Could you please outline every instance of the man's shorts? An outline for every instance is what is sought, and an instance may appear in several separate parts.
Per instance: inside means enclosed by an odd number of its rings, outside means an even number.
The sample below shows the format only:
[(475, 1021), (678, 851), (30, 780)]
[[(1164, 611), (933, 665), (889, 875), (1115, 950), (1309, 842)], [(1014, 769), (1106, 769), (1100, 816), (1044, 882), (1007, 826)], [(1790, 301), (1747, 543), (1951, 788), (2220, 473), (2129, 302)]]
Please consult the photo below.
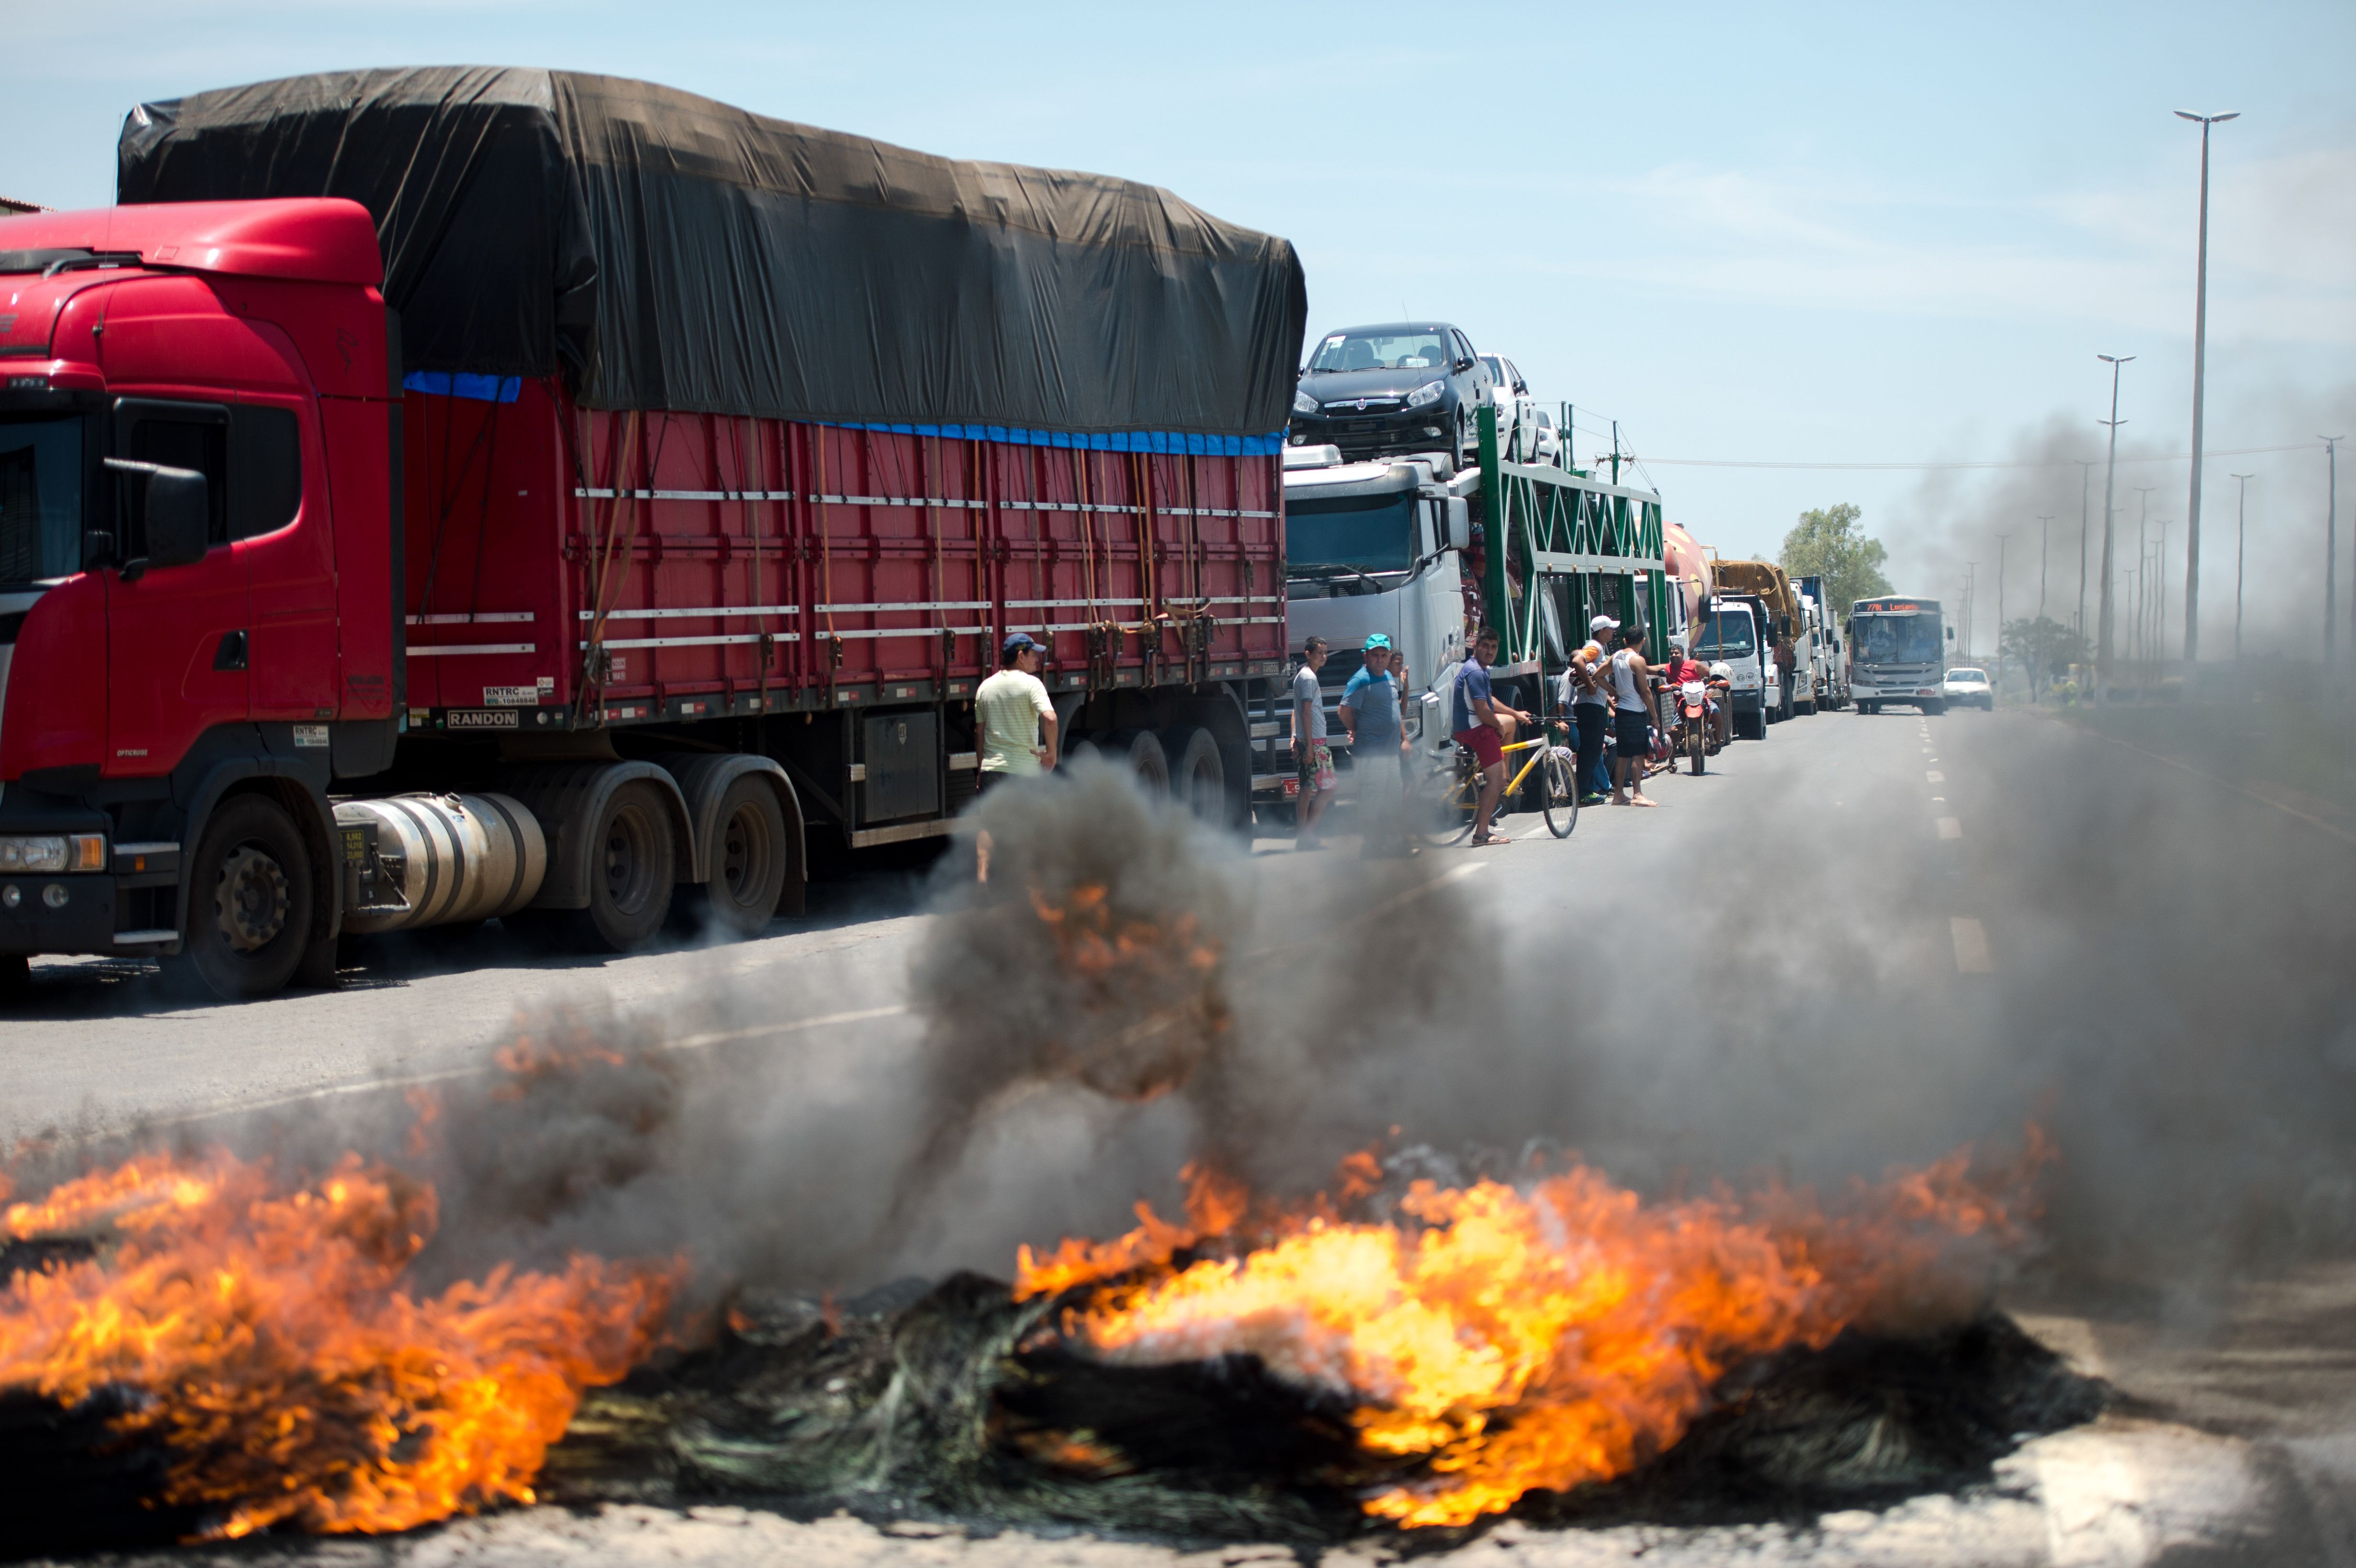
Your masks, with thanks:
[(1623, 759), (1637, 759), (1645, 756), (1651, 749), (1649, 715), (1643, 710), (1615, 710), (1616, 739), (1619, 756)]
[(1003, 770), (977, 772), (977, 797), (1000, 785), (1036, 776), (1021, 774)]
[(1498, 729), (1483, 725), (1455, 732), (1453, 739), (1473, 752), (1478, 764), (1483, 769), (1502, 763), (1504, 758), (1502, 739)]
[(1330, 746), (1325, 740), (1312, 740), (1297, 755), (1297, 763), (1300, 792), (1305, 797), (1319, 791), (1331, 791), (1335, 787), (1336, 775)]

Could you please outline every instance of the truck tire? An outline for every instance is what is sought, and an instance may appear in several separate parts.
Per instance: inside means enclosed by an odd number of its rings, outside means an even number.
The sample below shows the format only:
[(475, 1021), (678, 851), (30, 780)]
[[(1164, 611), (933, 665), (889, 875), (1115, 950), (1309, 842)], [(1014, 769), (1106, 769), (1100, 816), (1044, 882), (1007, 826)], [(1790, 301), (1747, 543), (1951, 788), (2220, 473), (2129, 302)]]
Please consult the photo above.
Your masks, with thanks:
[(671, 904), (677, 853), (664, 801), (652, 784), (639, 778), (615, 788), (593, 828), (587, 909), (567, 912), (578, 944), (590, 950), (630, 951), (647, 943), (662, 925)]
[(1136, 777), (1141, 787), (1151, 799), (1165, 799), (1171, 795), (1172, 778), (1169, 758), (1157, 733), (1149, 729), (1118, 731), (1100, 744), (1107, 760), (1127, 767)]
[(1198, 726), (1180, 726), (1163, 733), (1164, 754), (1176, 759), (1171, 773), (1170, 786), (1173, 800), (1208, 826), (1220, 827), (1227, 822), (1230, 811), (1224, 761), (1215, 739), (1208, 730)]
[(775, 792), (764, 775), (749, 773), (732, 781), (721, 797), (710, 851), (711, 875), (689, 901), (693, 911), (742, 937), (759, 935), (776, 913), (790, 864), (786, 823)]
[(301, 834), (284, 808), (262, 795), (239, 795), (222, 803), (208, 822), (189, 867), (190, 904), (179, 963), (218, 997), (234, 1001), (275, 994), (292, 978), (309, 942), (313, 896), (311, 869)]

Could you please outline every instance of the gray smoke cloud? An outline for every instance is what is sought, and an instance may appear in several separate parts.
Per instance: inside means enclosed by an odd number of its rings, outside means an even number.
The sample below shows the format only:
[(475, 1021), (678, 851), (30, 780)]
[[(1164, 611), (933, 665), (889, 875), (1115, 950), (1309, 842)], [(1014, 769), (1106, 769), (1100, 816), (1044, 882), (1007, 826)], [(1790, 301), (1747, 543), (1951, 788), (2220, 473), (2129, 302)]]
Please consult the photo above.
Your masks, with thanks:
[[(1890, 550), (1890, 574), (1898, 591), (1936, 597), (1959, 613), (1967, 563), (1976, 562), (1976, 652), (1988, 656), (1997, 634), (1998, 533), (2007, 534), (2004, 615), (2014, 620), (2037, 613), (2040, 516), (2050, 516), (2045, 564), (2046, 615), (2066, 626), (2078, 608), (2081, 525), (2085, 532), (2085, 626), (2091, 640), (2097, 624), (2105, 465), (2106, 383), (2096, 400), (2023, 426), (1989, 455), (2015, 467), (1930, 472), (1896, 505), (1862, 521)], [(2356, 433), (2356, 385), (2308, 390), (2285, 385), (2255, 392), (2212, 386), (2209, 401), (2202, 506), (2201, 636), (2205, 659), (2224, 658), (2232, 650), (2240, 487), (2231, 475), (2248, 473), (2244, 571), (2244, 649), (2251, 656), (2312, 659), (2319, 651), (2329, 470), (2319, 434)], [(2120, 638), (2133, 612), (2126, 574), (2136, 565), (2138, 522), (2155, 550), (2165, 541), (2169, 645), (2181, 648), (2190, 474), (2189, 451), (2189, 408), (2154, 407), (2151, 389), (2136, 387), (2127, 368), (2114, 502), (2114, 593)], [(2339, 496), (2339, 612), (2343, 643), (2356, 585), (2355, 496), (2344, 471)], [(2253, 452), (2232, 449), (2277, 446), (2292, 450)]]
[[(1531, 1147), (1573, 1150), (1645, 1193), (1768, 1175), (1827, 1189), (1971, 1143), (2000, 1154), (2040, 1123), (2057, 1147), (2038, 1277), (2058, 1290), (2139, 1290), (2197, 1321), (2234, 1277), (2356, 1243), (2356, 999), (2344, 840), (2049, 722), (2003, 720), (1977, 730), (1974, 749), (2002, 805), (1975, 818), (1967, 859), (1891, 851), (1927, 839), (1921, 801), (1814, 769), (1742, 778), (1730, 809), (1699, 819), (1665, 809), (1642, 825), (1676, 841), (1633, 885), (1590, 869), (1602, 848), (1574, 838), (1560, 887), (1509, 897), (1459, 853), (1401, 861), (1252, 856), (1101, 768), (991, 795), (979, 814), (996, 843), (991, 885), (977, 888), (964, 841), (936, 867), (913, 963), (856, 945), (715, 982), (661, 1017), (584, 1008), (525, 1019), (482, 1074), (173, 1132), (319, 1169), (356, 1147), (435, 1182), (444, 1230), (423, 1264), (452, 1278), (503, 1260), (548, 1264), (576, 1247), (616, 1256), (687, 1256), (699, 1307), (744, 1284), (843, 1295), (961, 1265), (1005, 1275), (1018, 1244), (1122, 1231), (1141, 1198), (1175, 1212), (1180, 1167), (1201, 1158), (1266, 1191), (1305, 1191), (1370, 1143), (1492, 1161)], [(22, 1150), (11, 1164), (22, 1192), (147, 1139)], [(1997, 973), (1955, 976), (1944, 922), (1961, 901), (1987, 914)], [(1772, 747), (1861, 720), (1840, 714), (1776, 732)], [(2302, 714), (2265, 709), (2212, 721), (2297, 727)]]

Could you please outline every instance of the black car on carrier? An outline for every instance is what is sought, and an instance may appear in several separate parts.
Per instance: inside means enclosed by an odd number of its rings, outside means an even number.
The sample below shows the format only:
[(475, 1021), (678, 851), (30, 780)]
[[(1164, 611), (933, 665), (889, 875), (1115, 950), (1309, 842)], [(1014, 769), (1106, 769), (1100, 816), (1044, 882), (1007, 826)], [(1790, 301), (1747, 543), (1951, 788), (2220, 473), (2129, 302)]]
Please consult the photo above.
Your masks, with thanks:
[(1289, 443), (1301, 446), (1332, 444), (1353, 460), (1414, 453), (1446, 452), (1461, 470), (1472, 461), (1477, 447), (1476, 410), (1494, 400), (1494, 376), (1461, 330), (1446, 324), (1416, 323), (1347, 326), (1319, 337), (1301, 373), (1289, 427)]

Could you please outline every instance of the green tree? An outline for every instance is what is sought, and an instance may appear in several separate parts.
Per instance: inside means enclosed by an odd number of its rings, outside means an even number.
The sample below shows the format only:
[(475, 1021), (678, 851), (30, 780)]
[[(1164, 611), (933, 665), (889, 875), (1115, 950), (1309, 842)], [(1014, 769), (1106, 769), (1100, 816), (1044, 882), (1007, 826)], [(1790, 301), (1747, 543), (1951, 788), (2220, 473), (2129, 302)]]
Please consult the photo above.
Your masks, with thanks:
[(2001, 650), (2007, 660), (2019, 669), (2029, 670), (2042, 661), (2044, 667), (2039, 678), (2041, 683), (2066, 678), (2070, 665), (2092, 663), (2092, 655), (2085, 639), (2067, 626), (2048, 617), (2021, 617), (2007, 622), (2001, 632)]
[(1889, 594), (1895, 592), (1881, 570), (1887, 552), (1879, 540), (1864, 535), (1857, 526), (1862, 511), (1855, 504), (1842, 503), (1803, 512), (1783, 542), (1779, 561), (1790, 578), (1815, 575), (1824, 578), (1828, 618), (1836, 624), (1846, 619), (1854, 600)]

